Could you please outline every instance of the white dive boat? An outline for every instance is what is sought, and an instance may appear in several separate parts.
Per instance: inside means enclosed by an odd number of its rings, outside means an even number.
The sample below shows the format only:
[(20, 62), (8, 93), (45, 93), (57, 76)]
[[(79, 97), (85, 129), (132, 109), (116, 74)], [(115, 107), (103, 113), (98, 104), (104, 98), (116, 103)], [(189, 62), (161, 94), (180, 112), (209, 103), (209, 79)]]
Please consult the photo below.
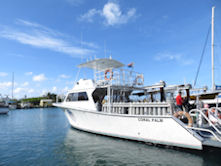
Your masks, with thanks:
[[(160, 82), (159, 84), (151, 86), (143, 86), (143, 75), (130, 70), (123, 69), (123, 64), (115, 60), (106, 58), (104, 59), (97, 59), (79, 65), (80, 68), (90, 68), (94, 70), (94, 79), (80, 79), (75, 85), (72, 90), (68, 92), (66, 97), (63, 102), (52, 104), (63, 109), (72, 127), (78, 129), (89, 132), (103, 135), (146, 142), (156, 144), (166, 145), (194, 149), (203, 150), (204, 146), (221, 148), (221, 137), (220, 124), (212, 122), (211, 120), (207, 118), (204, 112), (206, 110), (195, 109), (190, 111), (189, 113), (176, 110), (174, 100), (170, 100), (166, 98), (174, 88), (165, 87), (165, 82)], [(185, 115), (188, 119), (188, 124), (181, 121), (179, 117)], [(180, 88), (186, 89), (184, 87), (176, 87), (176, 90)]]

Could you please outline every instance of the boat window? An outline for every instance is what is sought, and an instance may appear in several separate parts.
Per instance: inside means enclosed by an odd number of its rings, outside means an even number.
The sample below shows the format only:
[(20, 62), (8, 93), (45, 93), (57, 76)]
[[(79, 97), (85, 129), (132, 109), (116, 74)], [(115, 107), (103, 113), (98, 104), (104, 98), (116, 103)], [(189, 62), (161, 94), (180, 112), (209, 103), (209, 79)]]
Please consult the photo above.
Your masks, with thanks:
[(88, 96), (87, 96), (86, 92), (81, 92), (79, 93), (78, 94), (78, 101), (88, 100)]
[(84, 101), (88, 100), (88, 97), (86, 92), (81, 92), (77, 93), (69, 93), (67, 99), (66, 100), (67, 102), (74, 101)]

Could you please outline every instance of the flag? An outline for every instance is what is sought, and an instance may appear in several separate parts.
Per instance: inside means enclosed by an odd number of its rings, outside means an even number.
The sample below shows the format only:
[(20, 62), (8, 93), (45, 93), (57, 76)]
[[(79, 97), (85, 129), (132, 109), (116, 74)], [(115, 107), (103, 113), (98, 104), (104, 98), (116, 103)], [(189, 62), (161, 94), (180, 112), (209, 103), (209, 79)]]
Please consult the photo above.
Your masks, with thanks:
[(134, 65), (134, 63), (133, 62), (129, 64), (126, 66), (130, 68), (133, 67)]

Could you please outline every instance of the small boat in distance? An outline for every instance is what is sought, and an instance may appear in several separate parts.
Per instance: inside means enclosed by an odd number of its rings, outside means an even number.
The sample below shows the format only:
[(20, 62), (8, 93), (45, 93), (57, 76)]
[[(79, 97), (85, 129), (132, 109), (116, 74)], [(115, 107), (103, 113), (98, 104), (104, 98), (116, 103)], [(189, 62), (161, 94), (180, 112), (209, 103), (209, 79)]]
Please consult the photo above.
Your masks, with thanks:
[(8, 108), (12, 110), (17, 109), (17, 101), (12, 100), (8, 102)]
[[(80, 79), (75, 85), (73, 89), (68, 92), (63, 102), (52, 104), (63, 109), (71, 126), (77, 129), (89, 132), (103, 135), (151, 143), (192, 149), (203, 150), (205, 146), (212, 147), (221, 148), (221, 125), (219, 121), (213, 122), (206, 116), (205, 111), (212, 112), (212, 108), (206, 110), (198, 109), (192, 109), (188, 112), (178, 110), (174, 102), (173, 94), (178, 90), (185, 91), (188, 99), (191, 86), (182, 86), (166, 87), (166, 83), (162, 81), (155, 85), (147, 86), (143, 86), (144, 80), (143, 74), (135, 72), (132, 70), (125, 69), (122, 63), (113, 59), (103, 58), (105, 59), (96, 59), (79, 65), (80, 68), (89, 68), (94, 70), (94, 79)], [(185, 123), (179, 118), (185, 116), (189, 122)], [(216, 109), (216, 113), (221, 110)], [(214, 118), (218, 118), (215, 114)]]
[(9, 110), (7, 109), (0, 109), (0, 115), (3, 114), (8, 114)]

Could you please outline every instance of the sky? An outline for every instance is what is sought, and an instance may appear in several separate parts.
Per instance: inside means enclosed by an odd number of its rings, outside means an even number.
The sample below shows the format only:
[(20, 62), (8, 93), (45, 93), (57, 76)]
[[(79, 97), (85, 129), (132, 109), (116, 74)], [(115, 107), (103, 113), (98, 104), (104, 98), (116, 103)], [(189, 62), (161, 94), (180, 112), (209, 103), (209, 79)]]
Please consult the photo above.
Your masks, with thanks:
[[(31, 0), (21, 0), (17, 1), (13, 0), (0, 0), (0, 93), (3, 97), (7, 96), (11, 97), (12, 87), (12, 73), (14, 73), (14, 97), (19, 98), (41, 96), (48, 92), (57, 93), (63, 93), (72, 88), (78, 75), (78, 70), (77, 65), (91, 59), (98, 58), (104, 58), (110, 56), (126, 65), (132, 62), (134, 63), (134, 70), (144, 74), (144, 79), (145, 85), (151, 85), (163, 80), (167, 85), (188, 83), (193, 84), (208, 31), (210, 29), (211, 17), (211, 8), (215, 5), (215, 83), (221, 86), (221, 0), (123, 0)], [(206, 45), (202, 63), (197, 82), (196, 87), (211, 86), (211, 33), (209, 33), (208, 41)], [(90, 76), (86, 73), (83, 74), (81, 70), (78, 78)]]

